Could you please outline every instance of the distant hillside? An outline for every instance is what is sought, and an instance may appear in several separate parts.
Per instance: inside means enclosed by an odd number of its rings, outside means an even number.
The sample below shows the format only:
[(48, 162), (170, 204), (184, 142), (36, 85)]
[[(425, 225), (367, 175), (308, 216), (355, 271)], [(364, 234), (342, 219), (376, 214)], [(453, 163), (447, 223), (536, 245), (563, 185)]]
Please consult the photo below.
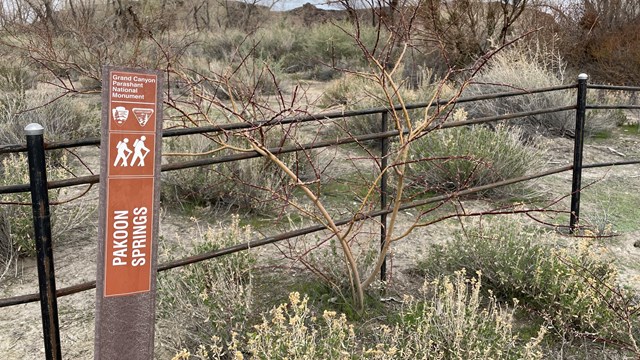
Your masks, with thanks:
[(321, 9), (309, 3), (307, 3), (302, 6), (289, 11), (283, 12), (292, 22), (306, 25), (310, 25), (318, 23), (325, 23), (331, 21), (347, 20), (349, 16), (346, 10), (329, 10)]

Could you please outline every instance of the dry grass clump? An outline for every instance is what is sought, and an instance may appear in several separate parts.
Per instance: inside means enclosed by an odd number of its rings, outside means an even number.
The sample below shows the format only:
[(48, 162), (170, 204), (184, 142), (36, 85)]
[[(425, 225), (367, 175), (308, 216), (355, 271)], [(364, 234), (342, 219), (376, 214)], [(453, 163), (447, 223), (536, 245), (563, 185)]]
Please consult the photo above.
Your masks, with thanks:
[[(415, 192), (451, 192), (484, 185), (522, 176), (540, 166), (540, 151), (524, 144), (522, 131), (499, 125), (493, 129), (484, 126), (458, 127), (433, 131), (411, 144), (408, 176), (411, 181), (408, 187)], [(512, 195), (525, 196), (531, 191), (519, 184), (515, 186), (508, 186), (484, 191), (479, 195), (494, 196), (505, 196)]]
[(0, 143), (5, 144), (25, 143), (24, 127), (30, 123), (38, 123), (45, 128), (44, 136), (47, 141), (53, 141), (77, 139), (99, 135), (99, 108), (89, 105), (86, 99), (81, 99), (66, 97), (55, 100), (56, 94), (42, 90), (30, 90), (16, 93), (0, 93)]
[(9, 271), (14, 263), (15, 258), (17, 254), (15, 250), (10, 231), (11, 227), (9, 219), (4, 209), (0, 209), (0, 279), (2, 279)]
[(421, 291), (421, 299), (407, 298), (400, 314), (400, 323), (392, 327), (384, 327), (379, 340), (383, 345), (370, 352), (377, 355), (377, 359), (543, 359), (541, 344), (547, 329), (540, 327), (532, 338), (525, 341), (514, 330), (514, 316), (518, 307), (516, 301), (510, 306), (501, 305), (491, 293), (485, 297), (482, 292), (483, 277), (479, 271), (473, 278), (462, 269), (451, 276), (438, 277), (434, 280), (425, 282)]
[(451, 273), (463, 268), (470, 272), (481, 272), (485, 283), (499, 299), (517, 299), (535, 321), (545, 323), (555, 336), (570, 341), (584, 339), (608, 344), (613, 351), (619, 350), (627, 354), (640, 354), (637, 344), (639, 320), (637, 295), (622, 286), (618, 281), (617, 269), (603, 247), (599, 246), (593, 238), (574, 239), (568, 246), (554, 234), (530, 228), (513, 221), (496, 221), (477, 228), (468, 228), (465, 233), (442, 245), (435, 246), (428, 257), (421, 263), (420, 268), (429, 275), (438, 276), (443, 273)]
[[(9, 259), (14, 259), (19, 256), (36, 256), (36, 251), (34, 235), (30, 193), (0, 194), (0, 201), (7, 203), (3, 207), (2, 212), (5, 218), (9, 244), (3, 244), (0, 258)], [(81, 199), (67, 204), (50, 206), (50, 211), (52, 226), (52, 237), (54, 244), (73, 236), (81, 237), (78, 231), (86, 227), (86, 218), (92, 214), (94, 206), (88, 206)], [(30, 183), (27, 157), (21, 154), (16, 155), (12, 154), (1, 157), (0, 170), (0, 186)], [(57, 156), (56, 161), (47, 161), (47, 177), (48, 181), (68, 178), (70, 174), (64, 169), (69, 168), (69, 161), (65, 155)], [(50, 189), (49, 194), (50, 203), (67, 198), (63, 189)], [(4, 265), (0, 262), (0, 268)]]
[[(518, 89), (536, 89), (561, 85), (566, 81), (574, 81), (564, 78), (564, 64), (561, 58), (545, 50), (533, 49), (521, 46), (501, 51), (492, 57), (487, 66), (476, 77), (473, 83), (465, 89), (463, 96), (470, 96), (512, 91)], [(476, 103), (468, 110), (471, 117), (491, 116), (509, 113), (524, 112), (571, 105), (576, 103), (575, 91), (566, 90), (508, 97), (494, 100), (489, 100)], [(565, 136), (573, 134), (575, 127), (575, 111), (564, 111), (554, 113), (528, 116), (509, 121), (510, 123), (519, 126), (529, 135), (541, 134), (548, 136)], [(610, 130), (616, 126), (615, 121), (604, 117), (586, 119), (585, 130), (587, 135), (592, 135)]]

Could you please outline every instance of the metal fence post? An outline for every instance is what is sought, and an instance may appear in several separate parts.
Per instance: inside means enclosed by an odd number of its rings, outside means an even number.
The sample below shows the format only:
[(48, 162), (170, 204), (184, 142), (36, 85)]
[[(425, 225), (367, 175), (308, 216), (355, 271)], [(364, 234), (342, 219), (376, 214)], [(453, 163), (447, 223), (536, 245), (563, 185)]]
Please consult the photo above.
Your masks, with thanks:
[(37, 264), (39, 280), (39, 288), (44, 338), (46, 360), (62, 359), (60, 342), (57, 304), (52, 246), (50, 217), (43, 134), (44, 129), (41, 125), (32, 123), (25, 127), (25, 133), (27, 140), (27, 148), (33, 216), (37, 256)]
[(578, 77), (577, 96), (576, 122), (575, 127), (574, 151), (573, 170), (571, 198), (571, 204), (570, 223), (569, 230), (573, 235), (579, 222), (580, 192), (581, 184), (583, 152), (584, 132), (584, 127), (586, 116), (586, 98), (588, 74), (581, 73)]
[[(381, 178), (380, 191), (380, 205), (382, 210), (387, 209), (387, 183), (388, 177), (387, 172), (389, 139), (386, 137), (382, 138), (380, 143), (381, 151), (381, 171), (383, 171)], [(386, 242), (387, 214), (385, 213), (380, 215), (381, 229), (380, 228), (381, 249), (383, 249)], [(387, 269), (386, 254), (384, 254), (385, 258), (382, 264), (380, 277), (381, 281), (387, 281)], [(381, 126), (382, 132), (387, 132), (388, 123), (388, 112), (382, 112)]]

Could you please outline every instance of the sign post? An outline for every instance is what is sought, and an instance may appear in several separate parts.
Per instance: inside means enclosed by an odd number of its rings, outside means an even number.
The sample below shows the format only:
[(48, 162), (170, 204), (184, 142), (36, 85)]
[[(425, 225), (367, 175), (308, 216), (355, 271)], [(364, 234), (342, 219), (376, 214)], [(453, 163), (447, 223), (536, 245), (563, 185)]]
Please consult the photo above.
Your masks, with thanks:
[(154, 336), (157, 244), (162, 116), (162, 78), (159, 72), (125, 68), (103, 67), (100, 197), (99, 237), (96, 297), (95, 359), (149, 360), (153, 358)]

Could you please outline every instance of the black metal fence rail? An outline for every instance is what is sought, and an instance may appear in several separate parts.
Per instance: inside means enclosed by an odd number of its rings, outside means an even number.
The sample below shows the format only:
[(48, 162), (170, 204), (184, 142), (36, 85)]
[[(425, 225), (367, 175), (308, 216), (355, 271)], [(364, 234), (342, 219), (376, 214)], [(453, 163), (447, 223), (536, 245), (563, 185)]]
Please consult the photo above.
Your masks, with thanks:
[(620, 86), (614, 85), (594, 84), (589, 84), (586, 86), (590, 89), (609, 90), (616, 90), (632, 92), (636, 92), (640, 91), (640, 87), (632, 86)]
[[(276, 155), (294, 152), (355, 143), (366, 141), (386, 139), (395, 137), (399, 135), (399, 131), (395, 130), (386, 132), (347, 137), (342, 139), (281, 147), (274, 147), (267, 149), (271, 152)], [(469, 120), (453, 122), (430, 126), (425, 131), (432, 131), (438, 129), (444, 129), (462, 126), (475, 125), (535, 115), (537, 115), (577, 109), (575, 105), (566, 106), (523, 112), (479, 118)], [(254, 151), (221, 156), (167, 164), (161, 165), (161, 171), (171, 171), (217, 164), (259, 157), (262, 155)], [(99, 182), (99, 175), (89, 175), (74, 178), (52, 181), (48, 182), (49, 189), (53, 189), (81, 185), (94, 184)], [(0, 186), (0, 194), (18, 193), (29, 192), (29, 184), (17, 184), (15, 185)], [(405, 135), (409, 131), (404, 131)]]
[[(353, 222), (380, 218), (382, 245), (385, 240), (386, 215), (393, 211), (387, 206), (386, 173), (389, 140), (400, 135), (398, 131), (388, 131), (386, 125), (389, 113), (405, 109), (409, 110), (431, 107), (454, 106), (458, 104), (557, 91), (576, 89), (577, 101), (572, 105), (478, 118), (455, 122), (441, 122), (429, 127), (425, 131), (488, 123), (524, 117), (572, 110), (576, 112), (576, 125), (573, 163), (543, 171), (539, 173), (462, 190), (456, 192), (402, 204), (399, 210), (404, 210), (447, 201), (453, 198), (572, 170), (573, 174), (570, 229), (575, 230), (579, 217), (579, 204), (582, 169), (640, 164), (640, 159), (582, 165), (582, 143), (585, 115), (587, 109), (640, 109), (640, 105), (610, 105), (586, 104), (587, 89), (640, 92), (640, 87), (599, 85), (587, 85), (587, 76), (581, 73), (577, 83), (530, 90), (520, 90), (414, 104), (405, 106), (383, 107), (360, 110), (330, 112), (313, 115), (269, 120), (192, 128), (170, 129), (163, 131), (163, 137), (170, 137), (251, 129), (266, 126), (313, 122), (379, 114), (381, 118), (380, 132), (334, 140), (271, 148), (267, 149), (275, 155), (374, 140), (380, 140), (382, 181), (380, 188), (380, 210), (357, 214), (347, 218), (337, 220), (335, 225), (342, 226)], [(325, 225), (314, 225), (284, 233), (253, 240), (241, 244), (164, 263), (158, 266), (159, 272), (258, 247), (325, 230)], [(247, 152), (166, 164), (162, 166), (162, 171), (171, 171), (260, 157), (258, 152)], [(99, 175), (92, 175), (47, 182), (48, 189), (99, 183)], [(43, 147), (50, 150), (100, 145), (99, 137), (47, 143)], [(43, 302), (41, 294), (28, 294), (0, 299), (0, 308), (39, 301)], [(55, 290), (54, 299), (95, 288), (96, 282), (90, 281)], [(0, 187), (0, 194), (30, 192), (30, 184), (16, 184)], [(0, 145), (0, 155), (24, 152), (31, 148), (25, 144)], [(385, 276), (383, 267), (381, 277)]]

